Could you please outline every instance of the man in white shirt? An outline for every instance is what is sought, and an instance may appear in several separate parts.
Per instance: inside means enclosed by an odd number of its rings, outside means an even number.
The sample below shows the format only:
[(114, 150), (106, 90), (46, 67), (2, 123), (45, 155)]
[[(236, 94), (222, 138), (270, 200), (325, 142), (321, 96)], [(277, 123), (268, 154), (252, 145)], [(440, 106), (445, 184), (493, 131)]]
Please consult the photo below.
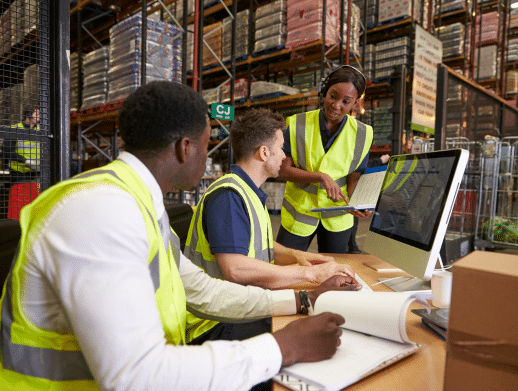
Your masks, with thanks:
[[(20, 221), (22, 228), (21, 249), (5, 283), (1, 303), (1, 335), (0, 390), (36, 389), (175, 390), (245, 390), (276, 375), (282, 365), (308, 361), (317, 361), (331, 357), (339, 344), (341, 316), (328, 313), (293, 322), (274, 334), (265, 334), (243, 341), (212, 341), (199, 346), (182, 346), (185, 342), (185, 307), (198, 316), (221, 321), (253, 320), (269, 316), (293, 314), (307, 306), (292, 290), (270, 291), (255, 287), (247, 287), (211, 278), (180, 253), (176, 235), (171, 232), (163, 203), (163, 195), (175, 188), (189, 190), (197, 184), (204, 171), (210, 130), (205, 102), (201, 96), (185, 85), (168, 82), (153, 82), (141, 87), (127, 98), (119, 112), (119, 127), (127, 150), (107, 166), (81, 174), (71, 180), (60, 182), (40, 195), (34, 202), (22, 210)], [(334, 276), (308, 295), (313, 304), (318, 295), (330, 289), (355, 290), (360, 288), (350, 276)]]

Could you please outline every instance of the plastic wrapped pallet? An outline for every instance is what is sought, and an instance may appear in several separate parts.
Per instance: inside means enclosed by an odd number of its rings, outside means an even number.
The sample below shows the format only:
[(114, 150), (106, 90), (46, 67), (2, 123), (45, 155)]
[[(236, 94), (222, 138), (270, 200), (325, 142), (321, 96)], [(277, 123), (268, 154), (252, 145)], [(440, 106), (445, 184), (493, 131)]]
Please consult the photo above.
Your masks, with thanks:
[[(242, 78), (235, 81), (234, 88), (234, 99), (235, 101), (239, 100), (246, 99), (248, 90), (248, 79)], [(230, 81), (221, 86), (221, 102), (225, 102), (230, 100)]]
[(514, 8), (516, 9), (511, 9), (510, 14), (509, 25), (509, 29), (513, 29), (518, 27), (518, 8)]
[(213, 88), (211, 89), (203, 90), (202, 93), (203, 98), (204, 98), (208, 105), (209, 104), (214, 103), (218, 103), (220, 100), (220, 88)]
[[(323, 1), (305, 0), (292, 0), (288, 2), (287, 21), (287, 31), (286, 48), (289, 49), (308, 44), (322, 39), (322, 27), (323, 5)], [(339, 37), (338, 31), (339, 19), (339, 2), (330, 0), (326, 2), (326, 46), (330, 46), (338, 43)]]
[[(140, 15), (136, 15), (118, 23), (110, 29), (110, 68), (108, 72), (109, 88), (107, 100), (109, 101), (122, 99), (139, 87), (141, 78), (141, 49), (142, 19)], [(181, 31), (173, 25), (148, 18), (146, 36), (146, 73), (147, 81), (156, 80), (164, 80), (181, 81)]]
[(498, 32), (500, 28), (499, 23), (499, 15), (497, 11), (493, 11), (482, 15), (482, 19), (480, 21), (480, 14), (475, 17), (475, 44), (477, 47), (480, 39), (480, 44), (485, 44), (497, 41), (498, 37)]
[[(248, 54), (249, 39), (249, 17), (250, 13), (248, 9), (240, 12), (236, 16), (236, 29), (235, 52), (235, 57), (237, 58), (242, 57)], [(232, 37), (232, 17), (228, 17), (223, 20), (222, 43), (222, 57), (223, 61), (227, 61), (231, 59)]]
[[(497, 45), (491, 45), (489, 46), (481, 47), (480, 50), (475, 51), (475, 70), (474, 75), (478, 76), (478, 81), (496, 77), (497, 67)], [(480, 55), (480, 63), (478, 63), (478, 55)], [(480, 68), (477, 68), (479, 64)]]
[(109, 71), (109, 59), (110, 47), (106, 46), (93, 51), (85, 55), (84, 64), (83, 91), (83, 97), (82, 108), (87, 108), (92, 106), (104, 104), (106, 101), (109, 88), (108, 69)]
[[(350, 41), (349, 46), (350, 52), (356, 54), (357, 57), (361, 56), (361, 52), (359, 51), (360, 45), (360, 9), (356, 4), (352, 3), (351, 6), (351, 18), (350, 22), (351, 28)], [(347, 1), (344, 2), (343, 17), (344, 22), (343, 31), (343, 42), (345, 43), (349, 34), (347, 30), (347, 19), (348, 17), (347, 12), (348, 6)], [(338, 17), (337, 31), (340, 35), (339, 17)]]
[(271, 48), (284, 47), (286, 40), (286, 22), (287, 2), (283, 0), (276, 0), (268, 4), (257, 8), (255, 12), (255, 37), (254, 52), (260, 52)]
[(376, 80), (388, 77), (392, 74), (396, 65), (405, 64), (410, 64), (411, 58), (411, 40), (407, 37), (403, 37), (380, 42), (376, 46), (374, 79)]
[[(203, 44), (203, 67), (211, 65), (218, 64), (218, 59), (222, 60), (221, 59), (222, 55), (222, 22), (218, 22), (204, 27), (203, 29), (204, 39), (207, 44)], [(209, 45), (211, 50), (206, 46)]]
[(506, 72), (506, 84), (505, 93), (508, 94), (514, 94), (518, 93), (518, 72), (513, 70), (510, 70)]
[(293, 82), (293, 86), (301, 91), (310, 91), (316, 89), (317, 85), (317, 80), (319, 80), (319, 76), (317, 76), (317, 72), (313, 71), (308, 72), (293, 74), (292, 78)]
[(379, 0), (378, 17), (378, 24), (383, 24), (392, 22), (397, 20), (406, 18), (411, 17), (416, 20), (420, 20), (421, 14), (421, 1), (402, 0)]
[(447, 58), (459, 56), (464, 55), (465, 41), (465, 25), (461, 23), (455, 23), (450, 25), (444, 26), (437, 28), (436, 33), (439, 38), (443, 44), (443, 58)]
[(518, 61), (518, 38), (514, 38), (509, 40), (508, 43), (507, 53), (506, 58), (508, 62), (514, 62)]
[(296, 94), (300, 92), (297, 88), (291, 87), (285, 85), (269, 82), (261, 81), (257, 81), (251, 84), (250, 91), (250, 95), (251, 99), (262, 97), (267, 98), (268, 95), (272, 96), (275, 95), (275, 97), (285, 95), (291, 95)]

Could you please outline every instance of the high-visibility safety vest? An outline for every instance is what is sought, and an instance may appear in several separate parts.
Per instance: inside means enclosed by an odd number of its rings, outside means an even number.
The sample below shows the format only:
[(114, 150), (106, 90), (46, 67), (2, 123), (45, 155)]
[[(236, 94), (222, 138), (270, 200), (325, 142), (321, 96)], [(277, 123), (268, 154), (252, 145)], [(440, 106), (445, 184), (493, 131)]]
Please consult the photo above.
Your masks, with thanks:
[[(322, 141), (319, 122), (319, 110), (294, 115), (286, 119), (289, 130), (292, 158), (296, 167), (312, 172), (320, 172), (327, 173), (347, 195), (347, 176), (358, 168), (368, 153), (373, 139), (373, 128), (360, 122), (348, 115), (346, 122), (342, 130), (326, 154)], [(350, 228), (353, 224), (353, 216), (345, 211), (321, 212), (310, 212), (310, 210), (317, 208), (345, 205), (345, 201), (335, 202), (328, 198), (326, 191), (320, 183), (307, 184), (295, 183), (288, 181), (281, 210), (281, 219), (282, 225), (287, 231), (299, 236), (309, 236), (315, 231), (320, 221), (328, 231), (337, 232)]]
[[(19, 139), (16, 146), (15, 153), (22, 156), (27, 159), (33, 160), (37, 160), (38, 164), (40, 159), (40, 142)], [(11, 170), (16, 171), (23, 173), (26, 173), (30, 171), (30, 168), (24, 163), (19, 162), (12, 160), (9, 161), (9, 166)], [(12, 125), (11, 128), (15, 128), (24, 129), (24, 125), (20, 122), (15, 125)], [(40, 130), (39, 126), (37, 126), (33, 129), (39, 132)]]
[(180, 257), (180, 241), (169, 226), (164, 225), (164, 216), (161, 216), (162, 232), (154, 207), (151, 193), (142, 180), (128, 164), (116, 160), (108, 165), (79, 175), (69, 180), (61, 182), (45, 191), (32, 203), (22, 209), (20, 220), (22, 232), (19, 248), (28, 250), (19, 252), (4, 285), (1, 302), (1, 335), (0, 390), (95, 390), (99, 389), (88, 367), (75, 335), (56, 332), (42, 329), (31, 323), (22, 306), (25, 254), (31, 247), (33, 238), (41, 228), (54, 205), (60, 200), (84, 189), (101, 185), (112, 184), (117, 186), (134, 197), (141, 211), (145, 222), (150, 250), (147, 259), (150, 274), (154, 285), (156, 302), (167, 342), (174, 345), (185, 344), (186, 304), (185, 291), (178, 270), (178, 264)]
[(395, 165), (393, 161), (390, 167), (387, 171), (384, 182), (382, 186), (381, 192), (389, 194), (394, 192), (398, 190), (405, 182), (410, 175), (414, 170), (417, 165), (418, 160), (416, 156), (411, 157), (405, 156), (398, 156), (397, 155)]
[[(186, 257), (212, 277), (222, 279), (224, 278), (215, 257), (210, 250), (210, 246), (203, 229), (203, 219), (204, 201), (209, 194), (220, 188), (226, 188), (237, 193), (241, 198), (246, 206), (246, 211), (250, 219), (250, 228), (251, 232), (248, 257), (268, 262), (273, 263), (273, 236), (270, 218), (267, 209), (253, 190), (237, 174), (229, 173), (215, 181), (208, 189), (198, 204), (191, 222), (184, 252)], [(191, 341), (211, 329), (219, 323), (216, 321), (200, 319), (188, 312), (187, 325), (187, 340)]]

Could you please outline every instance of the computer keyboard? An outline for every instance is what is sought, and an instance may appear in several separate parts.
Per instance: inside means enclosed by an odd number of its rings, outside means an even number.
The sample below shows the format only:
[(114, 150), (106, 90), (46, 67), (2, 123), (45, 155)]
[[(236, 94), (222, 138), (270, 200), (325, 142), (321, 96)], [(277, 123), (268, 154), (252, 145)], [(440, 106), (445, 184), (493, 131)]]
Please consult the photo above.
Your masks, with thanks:
[(356, 273), (355, 278), (363, 287), (362, 291), (363, 290), (373, 291), (372, 290), (372, 288), (357, 274)]

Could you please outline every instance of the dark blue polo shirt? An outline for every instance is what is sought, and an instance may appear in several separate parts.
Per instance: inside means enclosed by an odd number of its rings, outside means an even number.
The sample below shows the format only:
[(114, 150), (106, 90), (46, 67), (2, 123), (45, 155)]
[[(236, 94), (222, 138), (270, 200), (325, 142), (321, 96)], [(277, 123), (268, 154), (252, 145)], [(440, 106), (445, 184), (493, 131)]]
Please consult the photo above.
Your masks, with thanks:
[[(251, 235), (250, 224), (250, 219), (248, 215), (244, 201), (235, 191), (227, 188), (221, 188), (216, 190), (206, 197), (204, 201), (204, 211), (202, 223), (203, 229), (210, 246), (211, 254), (221, 253), (248, 255)], [(234, 173), (244, 180), (247, 184), (257, 195), (264, 206), (267, 198), (267, 194), (255, 185), (255, 184), (244, 170), (237, 165), (230, 165), (230, 172)]]
[[(325, 153), (327, 153), (333, 143), (341, 132), (345, 125), (347, 120), (347, 116), (344, 117), (337, 132), (333, 135), (331, 135), (331, 131), (327, 127), (324, 115), (324, 110), (321, 109), (319, 113), (319, 120), (320, 132)], [(289, 134), (289, 130), (288, 128), (283, 131), (284, 136), (284, 140), (283, 151), (287, 157), (292, 157), (291, 152), (291, 146)], [(367, 154), (357, 170), (353, 171), (359, 173), (363, 173), (367, 167), (367, 165), (369, 158), (369, 152)]]

